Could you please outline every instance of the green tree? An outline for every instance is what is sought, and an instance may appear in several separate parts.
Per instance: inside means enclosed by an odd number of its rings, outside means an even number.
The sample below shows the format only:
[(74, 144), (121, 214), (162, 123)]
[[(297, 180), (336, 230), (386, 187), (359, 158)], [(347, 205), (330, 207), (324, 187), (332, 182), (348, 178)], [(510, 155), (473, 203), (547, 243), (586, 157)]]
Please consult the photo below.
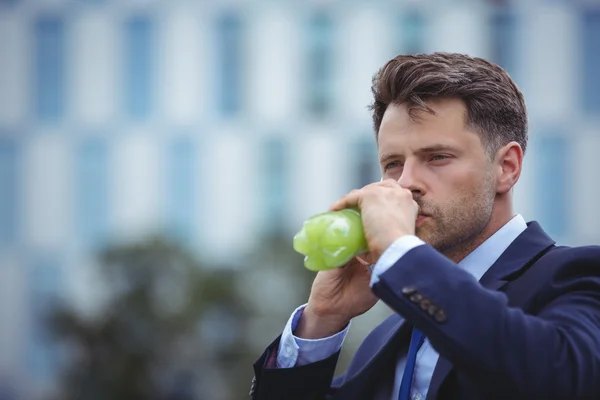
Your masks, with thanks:
[(97, 282), (109, 293), (101, 313), (93, 316), (83, 315), (74, 308), (64, 305), (54, 313), (51, 319), (51, 328), (59, 340), (67, 344), (70, 351), (67, 365), (62, 376), (63, 399), (217, 399), (223, 392), (222, 388), (210, 381), (214, 375), (224, 375), (227, 364), (240, 357), (235, 350), (243, 339), (239, 332), (252, 313), (235, 289), (236, 272), (231, 268), (208, 268), (179, 246), (161, 239), (153, 239), (136, 244), (112, 247), (102, 252), (99, 258), (102, 281)]
[(232, 400), (246, 397), (253, 374), (252, 365), (267, 344), (280, 333), (293, 307), (306, 301), (314, 274), (303, 267), (301, 256), (293, 251), (290, 240), (286, 240), (284, 235), (277, 235), (260, 240), (261, 246), (249, 254), (237, 265), (208, 265), (177, 244), (161, 238), (155, 238), (134, 244), (111, 246), (98, 255), (100, 278), (96, 284), (108, 295), (99, 312), (92, 315), (84, 314), (76, 308), (63, 303), (52, 315), (50, 326), (57, 340), (67, 345), (69, 356), (61, 377), (61, 400), (127, 399), (185, 400), (189, 399)]

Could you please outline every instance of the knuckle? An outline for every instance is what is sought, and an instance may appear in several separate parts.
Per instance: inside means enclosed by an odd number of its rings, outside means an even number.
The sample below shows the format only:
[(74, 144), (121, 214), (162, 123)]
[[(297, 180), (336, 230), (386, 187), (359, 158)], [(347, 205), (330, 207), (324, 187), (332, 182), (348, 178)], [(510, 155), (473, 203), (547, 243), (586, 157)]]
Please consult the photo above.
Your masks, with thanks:
[(411, 191), (405, 188), (400, 187), (399, 193), (402, 198), (413, 200), (413, 195)]
[(345, 198), (352, 197), (358, 195), (358, 194), (360, 190), (358, 189), (352, 189), (345, 195), (342, 197)]

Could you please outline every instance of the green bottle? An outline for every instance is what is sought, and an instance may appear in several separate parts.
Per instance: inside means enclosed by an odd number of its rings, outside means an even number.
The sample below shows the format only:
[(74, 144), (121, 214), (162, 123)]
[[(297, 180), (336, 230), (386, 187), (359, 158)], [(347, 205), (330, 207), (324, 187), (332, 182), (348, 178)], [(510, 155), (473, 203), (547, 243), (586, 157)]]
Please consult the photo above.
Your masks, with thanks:
[(304, 264), (306, 268), (313, 271), (328, 270), (344, 265), (354, 257), (367, 252), (368, 248), (364, 234), (361, 216), (359, 210), (351, 208), (333, 212), (327, 212), (315, 215), (305, 221), (302, 228), (293, 238), (293, 249), (304, 256)]

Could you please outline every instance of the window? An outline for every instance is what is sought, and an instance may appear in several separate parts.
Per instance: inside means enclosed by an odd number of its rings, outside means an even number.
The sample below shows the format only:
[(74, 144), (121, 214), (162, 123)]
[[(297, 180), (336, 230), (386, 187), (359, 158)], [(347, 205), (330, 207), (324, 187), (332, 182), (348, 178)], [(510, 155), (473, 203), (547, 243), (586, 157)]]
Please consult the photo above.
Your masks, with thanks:
[(333, 23), (330, 16), (326, 14), (321, 13), (313, 16), (309, 21), (308, 44), (308, 75), (307, 79), (308, 97), (308, 110), (311, 115), (315, 117), (322, 117), (327, 115), (331, 111), (333, 98), (333, 58), (335, 54), (333, 39)]
[(169, 234), (178, 239), (184, 241), (189, 242), (192, 237), (195, 220), (195, 212), (198, 205), (198, 197), (196, 196), (195, 185), (197, 185), (196, 167), (196, 147), (193, 142), (189, 137), (181, 137), (174, 140), (167, 148), (167, 168), (166, 181), (167, 193), (167, 217)]
[(56, 305), (56, 301), (59, 295), (63, 290), (61, 269), (57, 260), (49, 257), (36, 260), (30, 265), (30, 272), (28, 281), (30, 285), (30, 321), (28, 355), (27, 360), (28, 368), (35, 380), (44, 381), (54, 379), (54, 374), (58, 371), (59, 351), (57, 345), (53, 340), (47, 327), (46, 320)]
[(14, 390), (12, 385), (13, 384), (9, 383), (8, 379), (3, 379), (5, 380), (0, 380), (0, 400), (15, 400), (19, 399), (17, 397), (16, 390)]
[(583, 108), (585, 112), (592, 114), (600, 114), (600, 12), (600, 8), (586, 9), (583, 15), (582, 28), (582, 37), (583, 72), (582, 76), (583, 100)]
[(283, 228), (282, 223), (284, 219), (286, 211), (287, 180), (288, 168), (287, 162), (288, 156), (286, 146), (284, 139), (278, 138), (268, 138), (264, 145), (263, 170), (262, 176), (264, 180), (265, 188), (264, 192), (266, 196), (264, 203), (266, 216), (265, 220), (268, 221), (268, 229), (277, 231)]
[(129, 117), (136, 120), (140, 120), (148, 118), (153, 110), (154, 100), (153, 82), (154, 80), (154, 25), (148, 16), (137, 16), (128, 20), (126, 24), (126, 46), (125, 51), (126, 69), (125, 74), (126, 108)]
[(42, 122), (56, 122), (63, 116), (65, 105), (65, 41), (64, 22), (59, 16), (44, 16), (37, 19), (35, 23), (35, 58), (34, 69), (35, 73), (34, 96), (36, 115)]
[(243, 26), (240, 17), (236, 14), (230, 13), (226, 13), (219, 18), (217, 22), (217, 34), (218, 42), (217, 49), (218, 55), (216, 72), (219, 77), (217, 86), (220, 113), (224, 116), (232, 116), (238, 113), (241, 109), (242, 97), (242, 86), (243, 82), (242, 69), (244, 62), (242, 51)]
[(11, 244), (15, 242), (17, 238), (18, 219), (19, 211), (19, 185), (20, 179), (19, 175), (20, 157), (20, 152), (15, 141), (9, 138), (0, 138), (0, 245), (5, 244)]
[(491, 61), (499, 65), (514, 77), (515, 71), (515, 50), (518, 46), (517, 33), (517, 19), (515, 13), (509, 9), (505, 8), (496, 8), (491, 17), (490, 25), (491, 29)]
[(425, 30), (426, 26), (425, 20), (422, 14), (414, 10), (411, 10), (401, 16), (399, 20), (399, 39), (400, 45), (399, 54), (413, 54), (422, 53), (424, 49)]
[(569, 166), (571, 165), (569, 154), (570, 144), (566, 137), (561, 135), (552, 134), (540, 136), (537, 143), (538, 164), (535, 172), (537, 181), (539, 185), (536, 191), (536, 204), (539, 208), (539, 219), (549, 234), (564, 237), (568, 232), (567, 221), (569, 217), (568, 197), (570, 193), (567, 186), (570, 174)]
[(355, 174), (356, 178), (353, 185), (352, 189), (357, 189), (371, 183), (379, 181), (381, 178), (381, 171), (379, 166), (377, 149), (373, 134), (362, 136), (355, 144), (356, 170)]
[(94, 247), (103, 246), (108, 238), (109, 220), (109, 151), (105, 140), (98, 138), (89, 138), (80, 143), (76, 153), (77, 166), (76, 173), (77, 219), (79, 236), (85, 244)]

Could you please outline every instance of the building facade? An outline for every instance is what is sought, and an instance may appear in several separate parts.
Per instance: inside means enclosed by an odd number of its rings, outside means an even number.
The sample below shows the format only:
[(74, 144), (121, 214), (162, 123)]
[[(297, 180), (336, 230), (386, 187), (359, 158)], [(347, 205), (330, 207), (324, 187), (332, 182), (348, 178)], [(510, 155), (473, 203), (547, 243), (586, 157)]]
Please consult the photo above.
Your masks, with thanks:
[(530, 114), (530, 143), (521, 180), (515, 189), (518, 210), (529, 220), (537, 219), (558, 242), (574, 245), (600, 243), (600, 170), (595, 159), (600, 143), (600, 6), (594, 1), (427, 1), (232, 1), (0, 0), (0, 299), (0, 399), (29, 398), (52, 386), (60, 353), (50, 342), (39, 319), (51, 295), (71, 296), (84, 307), (94, 307), (89, 283), (93, 281), (93, 252), (112, 242), (131, 240), (153, 233), (166, 233), (204, 256), (218, 261), (235, 258), (258, 244), (259, 232), (288, 232), (290, 239), (305, 218), (324, 209), (346, 191), (380, 179), (369, 111), (371, 77), (385, 61), (400, 53), (454, 51), (485, 57), (505, 67), (524, 91)]

